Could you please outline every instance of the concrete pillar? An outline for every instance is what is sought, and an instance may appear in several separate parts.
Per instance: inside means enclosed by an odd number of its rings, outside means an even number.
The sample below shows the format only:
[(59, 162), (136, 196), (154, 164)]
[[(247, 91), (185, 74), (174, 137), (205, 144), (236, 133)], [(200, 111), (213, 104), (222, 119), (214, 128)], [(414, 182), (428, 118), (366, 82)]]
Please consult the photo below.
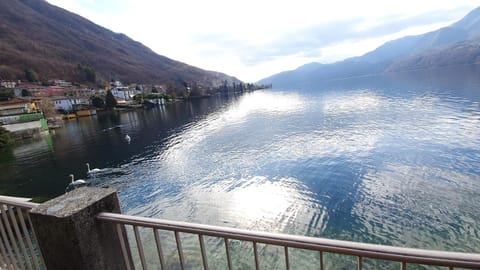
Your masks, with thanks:
[(119, 238), (113, 225), (97, 221), (94, 217), (101, 212), (121, 213), (117, 192), (113, 189), (82, 187), (46, 202), (31, 210), (30, 214), (40, 249), (42, 253), (47, 269), (52, 270), (76, 270), (125, 269)]

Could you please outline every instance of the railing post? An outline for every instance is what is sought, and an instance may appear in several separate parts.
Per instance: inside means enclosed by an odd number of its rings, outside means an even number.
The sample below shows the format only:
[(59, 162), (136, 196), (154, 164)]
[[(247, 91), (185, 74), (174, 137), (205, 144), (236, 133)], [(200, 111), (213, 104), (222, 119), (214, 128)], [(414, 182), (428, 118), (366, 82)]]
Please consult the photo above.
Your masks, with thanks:
[(72, 191), (38, 206), (32, 209), (30, 213), (38, 244), (44, 258), (47, 269), (51, 270), (62, 269), (81, 270), (126, 269), (120, 247), (120, 241), (116, 232), (114, 225), (96, 220), (96, 215), (101, 212), (120, 213), (120, 206), (116, 191), (111, 189), (84, 187)]

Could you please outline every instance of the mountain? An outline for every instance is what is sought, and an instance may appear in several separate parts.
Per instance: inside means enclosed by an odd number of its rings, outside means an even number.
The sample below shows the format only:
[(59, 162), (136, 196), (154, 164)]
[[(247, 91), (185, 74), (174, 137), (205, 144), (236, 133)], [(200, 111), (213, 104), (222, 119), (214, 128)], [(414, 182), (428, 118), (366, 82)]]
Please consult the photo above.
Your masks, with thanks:
[(32, 71), (41, 79), (51, 79), (58, 78), (77, 82), (100, 81), (114, 79), (129, 83), (131, 82), (159, 84), (172, 83), (180, 84), (187, 83), (195, 83), (208, 87), (215, 87), (223, 84), (225, 80), (229, 82), (241, 82), (237, 79), (221, 73), (203, 70), (157, 54), (145, 46), (123, 34), (115, 33), (82, 17), (41, 0), (0, 0), (0, 79), (25, 79), (26, 70)]
[(480, 57), (480, 7), (472, 11), (459, 21), (449, 26), (422, 35), (410, 36), (387, 42), (378, 48), (359, 57), (354, 57), (328, 65), (317, 63), (311, 63), (293, 70), (280, 73), (258, 81), (262, 84), (272, 84), (276, 87), (284, 88), (311, 87), (326, 80), (333, 80), (354, 77), (369, 76), (371, 75), (420, 69), (429, 69), (454, 65), (469, 65), (479, 63)]
[(456, 66), (468, 66), (475, 65), (480, 63), (480, 37), (479, 39), (469, 40), (456, 43), (446, 48), (426, 52), (408, 57), (403, 58), (396, 61), (386, 69), (386, 72), (398, 72), (438, 68), (442, 68)]

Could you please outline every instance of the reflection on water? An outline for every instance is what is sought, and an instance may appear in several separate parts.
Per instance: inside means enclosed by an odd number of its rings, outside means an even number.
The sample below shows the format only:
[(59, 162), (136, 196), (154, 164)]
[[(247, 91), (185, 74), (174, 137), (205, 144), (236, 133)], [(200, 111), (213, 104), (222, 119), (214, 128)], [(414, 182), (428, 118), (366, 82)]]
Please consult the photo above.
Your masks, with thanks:
[(479, 198), (478, 185), (480, 171), (475, 165), (479, 157), (479, 130), (478, 103), (456, 97), (427, 94), (400, 96), (372, 90), (359, 90), (311, 95), (304, 95), (280, 92), (259, 92), (241, 97), (237, 102), (184, 127), (168, 138), (163, 149), (147, 160), (139, 160), (135, 183), (124, 181), (117, 182), (130, 213), (252, 229), (274, 231), (407, 246), (473, 251), (480, 246), (478, 228), (473, 217), (479, 214), (475, 202)]
[(358, 216), (363, 227), (358, 233), (380, 231), (386, 236), (384, 240), (390, 243), (405, 243), (413, 247), (422, 247), (422, 243), (428, 242), (431, 247), (437, 249), (443, 249), (448, 246), (451, 239), (456, 239), (456, 243), (462, 243), (454, 248), (459, 251), (472, 251), (479, 250), (471, 247), (473, 243), (478, 244), (480, 240), (477, 229), (472, 229), (478, 226), (477, 217), (479, 213), (477, 202), (480, 185), (478, 176), (459, 173), (439, 168), (390, 164), (381, 170), (370, 172), (363, 177), (362, 187), (359, 191), (358, 202), (353, 209), (353, 213)]
[(357, 91), (359, 92), (350, 93), (347, 95), (340, 96), (336, 95), (328, 95), (323, 97), (323, 113), (329, 115), (348, 114), (352, 114), (369, 112), (377, 110), (381, 106), (382, 98), (376, 94), (370, 91)]
[[(86, 172), (85, 162), (105, 170), (92, 180), (92, 185), (116, 187), (119, 191), (123, 210), (130, 214), (259, 230), (415, 247), (476, 252), (480, 247), (479, 202), (480, 196), (480, 106), (478, 95), (463, 95), (450, 90), (435, 90), (412, 87), (400, 88), (396, 84), (394, 88), (368, 87), (313, 92), (289, 91), (284, 92), (264, 91), (226, 98), (219, 97), (174, 104), (156, 110), (100, 115), (96, 118), (69, 123), (48, 140), (34, 142), (17, 148), (2, 157), (1, 190), (5, 193), (33, 196), (55, 196), (64, 190), (70, 173), (83, 177)], [(123, 139), (127, 133), (133, 139), (129, 145)], [(310, 258), (314, 255), (299, 254), (298, 258)]]

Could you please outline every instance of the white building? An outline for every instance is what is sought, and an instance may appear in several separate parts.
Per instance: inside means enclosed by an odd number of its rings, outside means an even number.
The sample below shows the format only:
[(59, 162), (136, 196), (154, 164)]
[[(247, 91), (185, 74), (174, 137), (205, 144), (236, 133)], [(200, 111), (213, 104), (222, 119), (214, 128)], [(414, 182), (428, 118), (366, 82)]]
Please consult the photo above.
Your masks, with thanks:
[(126, 101), (131, 100), (132, 100), (135, 95), (140, 93), (140, 91), (135, 90), (131, 90), (127, 87), (116, 87), (112, 89), (111, 90), (111, 91), (114, 97), (118, 99), (122, 99)]
[(17, 82), (13, 81), (1, 81), (0, 84), (1, 87), (11, 89), (15, 88), (17, 84)]
[(111, 86), (116, 87), (121, 87), (124, 85), (119, 81), (113, 81), (115, 82), (111, 82)]
[(56, 110), (67, 112), (70, 112), (74, 111), (75, 107), (78, 105), (89, 105), (89, 101), (87, 98), (81, 97), (59, 97), (54, 99), (54, 105)]
[(54, 85), (64, 87), (72, 87), (72, 83), (64, 80), (54, 80), (53, 83)]

